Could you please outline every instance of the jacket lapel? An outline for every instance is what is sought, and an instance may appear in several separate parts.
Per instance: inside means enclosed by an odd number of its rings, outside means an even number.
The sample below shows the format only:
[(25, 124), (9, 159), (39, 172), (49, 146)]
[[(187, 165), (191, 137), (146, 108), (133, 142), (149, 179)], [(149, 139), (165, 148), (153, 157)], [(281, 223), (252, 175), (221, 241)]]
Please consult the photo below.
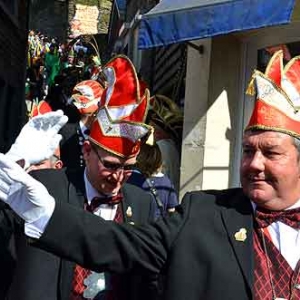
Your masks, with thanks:
[(243, 195), (240, 194), (235, 196), (231, 199), (231, 206), (225, 207), (221, 210), (223, 221), (231, 244), (234, 250), (234, 252), (238, 261), (245, 279), (251, 291), (253, 286), (253, 271), (254, 267), (253, 254), (253, 215), (252, 217), (253, 211), (250, 201)]
[(74, 206), (83, 208), (84, 206), (85, 199), (86, 195), (83, 171), (79, 170), (77, 171), (68, 172), (67, 177), (68, 175), (69, 185), (69, 193), (68, 202)]

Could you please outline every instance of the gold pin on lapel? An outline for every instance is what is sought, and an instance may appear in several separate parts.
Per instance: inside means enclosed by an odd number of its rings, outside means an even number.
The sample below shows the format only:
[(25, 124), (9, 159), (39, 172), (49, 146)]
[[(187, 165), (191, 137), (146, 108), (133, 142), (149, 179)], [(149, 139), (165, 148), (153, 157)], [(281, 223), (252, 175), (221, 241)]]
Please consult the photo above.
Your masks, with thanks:
[(238, 232), (236, 232), (234, 236), (236, 241), (244, 242), (246, 240), (247, 236), (247, 230), (245, 228), (241, 228)]
[(126, 211), (126, 216), (130, 218), (131, 216), (132, 218), (132, 209), (129, 205)]

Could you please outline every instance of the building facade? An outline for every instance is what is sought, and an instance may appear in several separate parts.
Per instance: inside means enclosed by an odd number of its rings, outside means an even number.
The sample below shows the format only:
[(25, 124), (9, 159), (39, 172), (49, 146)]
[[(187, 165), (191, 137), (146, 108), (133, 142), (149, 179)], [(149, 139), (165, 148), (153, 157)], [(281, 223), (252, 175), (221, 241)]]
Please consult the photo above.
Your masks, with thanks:
[(0, 0), (0, 84), (0, 151), (5, 152), (10, 146), (19, 132), (24, 123), (26, 110), (25, 107), (25, 79), (26, 57), (28, 22), (29, 1), (21, 0)]

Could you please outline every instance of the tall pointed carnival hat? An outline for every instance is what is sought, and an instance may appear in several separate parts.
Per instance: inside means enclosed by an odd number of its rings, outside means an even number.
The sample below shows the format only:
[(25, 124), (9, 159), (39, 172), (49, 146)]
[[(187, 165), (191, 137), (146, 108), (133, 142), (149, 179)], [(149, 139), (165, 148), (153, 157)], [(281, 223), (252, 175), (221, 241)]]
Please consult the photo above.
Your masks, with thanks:
[(48, 102), (47, 102), (44, 100), (43, 100), (39, 102), (38, 103), (34, 102), (33, 103), (30, 114), (29, 113), (29, 118), (33, 118), (33, 117), (47, 113), (52, 111), (52, 109)]
[(145, 123), (150, 95), (149, 91), (146, 86), (140, 83), (134, 66), (130, 60), (124, 56), (116, 56), (109, 62), (105, 66), (103, 70), (107, 82), (107, 86), (103, 94), (99, 103), (99, 108), (97, 116), (92, 125), (89, 139), (98, 146), (113, 154), (123, 158), (128, 158), (137, 155), (139, 151), (141, 143), (145, 141), (153, 131), (153, 128)]
[(90, 114), (95, 112), (98, 108), (98, 103), (100, 100), (103, 93), (104, 89), (100, 83), (94, 80), (84, 80), (76, 85), (73, 89), (73, 93), (71, 97), (73, 101), (73, 103), (76, 107), (78, 110), (80, 114)]
[(297, 138), (300, 138), (300, 56), (295, 57), (287, 63), (285, 67), (283, 65), (283, 53), (281, 49), (280, 51), (275, 52), (267, 66), (265, 73), (255, 70), (248, 88), (247, 93), (251, 95), (256, 95), (256, 100), (253, 112), (249, 122), (244, 131), (254, 129), (275, 131), (285, 133)]

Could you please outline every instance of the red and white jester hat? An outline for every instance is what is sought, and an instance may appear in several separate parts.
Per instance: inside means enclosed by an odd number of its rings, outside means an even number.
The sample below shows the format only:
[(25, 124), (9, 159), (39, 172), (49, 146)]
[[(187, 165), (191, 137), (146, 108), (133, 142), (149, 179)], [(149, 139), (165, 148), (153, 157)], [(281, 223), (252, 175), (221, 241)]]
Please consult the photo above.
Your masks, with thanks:
[(90, 114), (95, 112), (98, 108), (98, 101), (99, 103), (101, 97), (104, 90), (104, 89), (100, 83), (94, 80), (86, 80), (77, 84), (73, 89), (72, 99), (74, 104), (80, 113), (81, 114)]
[(47, 113), (52, 111), (52, 110), (51, 106), (45, 101), (43, 100), (38, 103), (33, 102), (32, 108), (30, 114), (30, 118)]
[(128, 158), (138, 154), (142, 140), (146, 139), (153, 131), (152, 127), (144, 123), (147, 115), (150, 95), (149, 91), (146, 86), (140, 83), (134, 66), (130, 60), (125, 56), (117, 56), (107, 63), (103, 70), (107, 81), (107, 86), (101, 98), (97, 115), (91, 127), (91, 130), (89, 140), (109, 152), (123, 158)]
[(283, 52), (281, 50), (274, 53), (268, 65), (264, 74), (259, 71), (255, 70), (248, 88), (247, 93), (254, 95), (256, 91), (256, 100), (253, 112), (248, 125), (245, 130), (255, 129), (276, 131), (285, 133), (300, 139), (300, 56), (295, 57), (287, 63), (285, 67), (283, 67)]

